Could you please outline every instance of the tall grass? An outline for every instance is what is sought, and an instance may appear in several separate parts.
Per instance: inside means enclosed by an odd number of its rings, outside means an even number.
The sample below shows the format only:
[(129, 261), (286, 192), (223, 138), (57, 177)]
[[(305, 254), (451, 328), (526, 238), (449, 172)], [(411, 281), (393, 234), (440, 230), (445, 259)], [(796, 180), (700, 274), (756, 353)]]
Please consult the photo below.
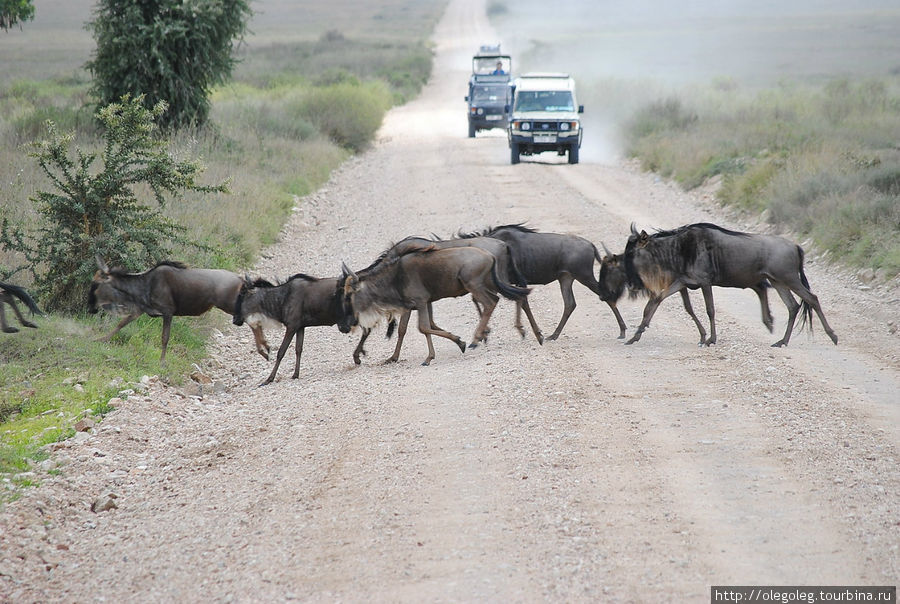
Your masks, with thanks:
[(732, 89), (711, 88), (702, 95), (681, 95), (648, 104), (636, 112), (626, 128), (629, 154), (640, 159), (643, 167), (672, 177), (689, 189), (720, 175), (723, 183), (717, 194), (721, 202), (754, 212), (766, 211), (770, 219), (812, 239), (822, 249), (853, 265), (883, 269), (889, 276), (900, 273), (900, 96), (900, 81), (835, 79), (820, 86), (782, 86), (743, 96)]

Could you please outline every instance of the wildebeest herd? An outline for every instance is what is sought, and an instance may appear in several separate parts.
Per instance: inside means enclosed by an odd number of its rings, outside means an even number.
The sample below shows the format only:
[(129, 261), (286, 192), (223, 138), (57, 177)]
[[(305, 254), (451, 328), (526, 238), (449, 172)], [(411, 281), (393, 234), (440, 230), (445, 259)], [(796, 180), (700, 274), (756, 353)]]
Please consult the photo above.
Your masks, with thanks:
[[(354, 363), (360, 364), (366, 339), (378, 322), (386, 321), (389, 338), (396, 328), (397, 342), (389, 362), (397, 362), (412, 310), (417, 310), (419, 330), (427, 340), (428, 354), (422, 364), (427, 366), (435, 357), (432, 335), (449, 339), (465, 352), (464, 340), (436, 324), (432, 303), (444, 298), (471, 295), (479, 318), (469, 349), (487, 340), (489, 320), (501, 296), (516, 302), (515, 326), (523, 337), (527, 334), (520, 321), (523, 309), (539, 345), (545, 341), (528, 304), (530, 286), (559, 282), (564, 304), (562, 317), (548, 340), (557, 339), (576, 306), (571, 284), (578, 280), (610, 307), (619, 328), (618, 338), (625, 338), (626, 326), (616, 306), (627, 290), (632, 297), (648, 296), (641, 323), (627, 344), (638, 342), (664, 298), (680, 292), (684, 306), (700, 332), (700, 345), (713, 345), (717, 338), (712, 287), (750, 288), (759, 296), (763, 324), (772, 332), (773, 325), (766, 290), (775, 288), (789, 312), (785, 335), (772, 346), (787, 346), (798, 315), (812, 328), (812, 312), (816, 313), (832, 342), (838, 343), (805, 276), (803, 248), (781, 237), (737, 232), (704, 222), (650, 234), (633, 227), (622, 254), (601, 253), (589, 240), (573, 235), (540, 232), (518, 223), (471, 233), (459, 232), (451, 238), (408, 237), (391, 246), (367, 267), (355, 272), (344, 264), (339, 277), (319, 278), (299, 273), (280, 284), (220, 270), (190, 268), (169, 260), (138, 274), (110, 268), (101, 260), (90, 288), (88, 306), (91, 313), (103, 309), (124, 316), (106, 340), (143, 313), (163, 318), (161, 359), (164, 363), (172, 316), (198, 316), (214, 306), (232, 315), (234, 325), (248, 324), (253, 331), (257, 353), (269, 359), (269, 346), (262, 331), (265, 324), (280, 324), (286, 329), (273, 368), (263, 384), (272, 383), (283, 358), (294, 339), (296, 360), (292, 377), (298, 379), (305, 327), (337, 325), (344, 334), (359, 326), (362, 335), (353, 353)], [(701, 289), (710, 323), (709, 336), (691, 307), (688, 289)], [(33, 301), (18, 294), (19, 288), (4, 287), (0, 301), (11, 302), (10, 294), (18, 296), (34, 311)], [(601, 266), (595, 279), (594, 262)]]

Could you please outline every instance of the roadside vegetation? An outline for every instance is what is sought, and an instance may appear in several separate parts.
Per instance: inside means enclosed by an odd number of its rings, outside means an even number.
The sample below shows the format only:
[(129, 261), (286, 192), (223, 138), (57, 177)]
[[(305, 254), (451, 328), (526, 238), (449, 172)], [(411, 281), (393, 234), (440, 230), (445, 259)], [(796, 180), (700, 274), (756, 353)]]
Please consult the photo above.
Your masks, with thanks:
[[(446, 3), (442, 0), (421, 1), (412, 10), (398, 0), (359, 3), (356, 11), (345, 2), (298, 12), (292, 2), (263, 1), (259, 23), (251, 19), (247, 45), (241, 48), (232, 81), (212, 90), (208, 124), (201, 129), (179, 129), (166, 138), (171, 156), (200, 164), (196, 189), (160, 206), (149, 188), (141, 200), (172, 224), (181, 225), (179, 241), (170, 246), (170, 257), (193, 266), (241, 271), (252, 266), (262, 248), (274, 242), (296, 203), (324, 183), (342, 160), (368, 147), (388, 108), (414, 97), (431, 73), (431, 52), (426, 39)], [(0, 476), (6, 485), (27, 484), (39, 479), (27, 471), (47, 456), (46, 445), (74, 434), (73, 423), (85, 415), (103, 415), (109, 398), (141, 389), (141, 376), (157, 375), (164, 381), (181, 384), (206, 354), (205, 343), (213, 329), (226, 327), (230, 318), (216, 310), (201, 318), (175, 318), (165, 367), (159, 365), (160, 320), (143, 317), (126, 328), (109, 344), (94, 341), (112, 328), (117, 319), (104, 315), (95, 318), (77, 311), (73, 314), (50, 313), (36, 321), (40, 329), (0, 335)], [(0, 217), (15, 225), (40, 223), (42, 194), (56, 189), (34, 157), (34, 144), (48, 139), (47, 120), (52, 121), (58, 133), (70, 133), (73, 148), (102, 154), (104, 144), (84, 60), (71, 64), (77, 53), (42, 47), (40, 11), (28, 25), (37, 55), (55, 63), (27, 73), (0, 68), (0, 204)], [(0, 248), (0, 280), (27, 287), (43, 308), (47, 305), (33, 279), (33, 261), (9, 246)], [(0, 503), (16, 492), (0, 485)], [(71, 28), (80, 31), (84, 22), (72, 21)], [(229, 193), (213, 191), (226, 182)], [(84, 42), (73, 36), (73, 47)]]
[(690, 97), (672, 96), (647, 104), (635, 113), (627, 127), (627, 153), (639, 159), (644, 168), (675, 179), (689, 190), (715, 179), (722, 179), (716, 196), (723, 204), (758, 214), (764, 212), (767, 221), (784, 225), (802, 237), (810, 237), (820, 249), (853, 266), (881, 269), (887, 278), (900, 273), (900, 85), (896, 80), (864, 80), (835, 79), (819, 86), (782, 86), (746, 96), (722, 82), (704, 94)]

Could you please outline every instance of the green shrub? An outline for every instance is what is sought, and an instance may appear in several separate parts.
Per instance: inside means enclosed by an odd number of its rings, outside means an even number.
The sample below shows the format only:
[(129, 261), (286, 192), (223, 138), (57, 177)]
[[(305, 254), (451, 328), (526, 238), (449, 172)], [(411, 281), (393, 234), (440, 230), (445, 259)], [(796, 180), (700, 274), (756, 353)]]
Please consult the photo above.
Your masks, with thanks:
[(381, 124), (385, 112), (391, 105), (391, 96), (386, 86), (380, 82), (370, 82), (360, 85), (344, 83), (315, 88), (307, 92), (300, 102), (298, 108), (299, 114), (315, 125), (318, 130), (338, 145), (358, 152), (368, 145)]
[[(121, 102), (108, 105), (98, 113), (98, 120), (106, 127), (101, 170), (92, 168), (98, 154), (76, 149), (74, 160), (68, 152), (73, 136), (59, 134), (54, 123), (48, 123), (49, 138), (36, 144), (32, 155), (55, 187), (55, 192), (39, 191), (33, 201), (42, 218), (33, 229), (3, 221), (0, 243), (21, 252), (29, 261), (35, 284), (48, 310), (78, 310), (83, 303), (95, 266), (95, 258), (98, 254), (114, 265), (136, 268), (164, 259), (173, 243), (189, 243), (183, 236), (184, 228), (161, 213), (168, 196), (177, 196), (187, 189), (207, 193), (226, 191), (225, 185), (201, 186), (194, 179), (202, 170), (198, 162), (178, 160), (167, 151), (165, 142), (154, 138), (156, 121), (166, 110), (166, 104), (160, 101), (152, 111), (143, 108), (143, 98), (126, 97)], [(141, 202), (137, 192), (144, 185), (156, 203), (155, 208)]]

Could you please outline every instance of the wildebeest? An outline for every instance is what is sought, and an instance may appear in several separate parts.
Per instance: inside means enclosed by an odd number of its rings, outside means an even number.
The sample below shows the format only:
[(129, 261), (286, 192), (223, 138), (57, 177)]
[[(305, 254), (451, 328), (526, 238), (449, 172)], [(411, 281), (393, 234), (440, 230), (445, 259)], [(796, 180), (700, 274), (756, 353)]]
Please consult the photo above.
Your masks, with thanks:
[(425, 335), (429, 353), (422, 365), (428, 365), (435, 356), (431, 334), (451, 339), (464, 353), (466, 345), (459, 337), (434, 325), (430, 303), (443, 298), (461, 296), (470, 293), (483, 310), (470, 347), (484, 340), (486, 327), (499, 298), (498, 293), (512, 300), (520, 300), (529, 294), (529, 289), (512, 285), (499, 279), (496, 271), (497, 260), (493, 255), (481, 249), (472, 247), (455, 247), (440, 249), (430, 246), (426, 248), (414, 248), (398, 255), (380, 259), (357, 274), (343, 265), (345, 313), (355, 318), (355, 322), (362, 327), (372, 327), (383, 317), (403, 315), (398, 330), (398, 340), (394, 353), (387, 362), (397, 362), (409, 315), (406, 310), (417, 310), (419, 331)]
[[(765, 323), (768, 308), (765, 297), (765, 283), (771, 284), (788, 308), (789, 316), (784, 337), (772, 345), (778, 347), (788, 345), (798, 311), (802, 311), (803, 321), (812, 325), (812, 310), (816, 312), (827, 334), (836, 345), (837, 337), (826, 320), (817, 297), (812, 293), (803, 268), (804, 253), (801, 247), (781, 237), (731, 231), (710, 223), (698, 223), (649, 235), (644, 231), (638, 232), (633, 224), (624, 255), (626, 277), (631, 290), (646, 291), (650, 298), (644, 309), (642, 322), (628, 344), (638, 341), (664, 298), (685, 288), (700, 288), (703, 293), (710, 322), (710, 337), (703, 344), (709, 345), (716, 342), (715, 315), (712, 286), (754, 289), (760, 298)], [(802, 300), (801, 306), (790, 293), (795, 292)]]
[[(611, 254), (604, 244), (605, 255), (602, 260), (598, 280), (603, 299), (617, 301), (621, 299), (625, 293), (627, 281), (624, 264), (623, 254)], [(760, 301), (763, 323), (771, 333), (773, 330), (773, 319), (770, 311), (766, 292), (769, 284), (765, 281), (751, 288), (757, 293)], [(700, 334), (700, 345), (707, 345), (706, 330), (694, 312), (688, 292), (689, 287), (683, 287), (680, 291), (684, 309), (692, 319)], [(630, 290), (631, 297), (636, 297), (642, 293), (640, 290)]]
[[(575, 235), (539, 232), (520, 223), (489, 228), (479, 232), (458, 234), (460, 238), (479, 237), (499, 238), (510, 246), (515, 264), (529, 285), (544, 285), (558, 280), (564, 303), (563, 314), (555, 330), (547, 339), (552, 340), (557, 339), (576, 306), (572, 285), (576, 279), (609, 305), (620, 328), (619, 338), (624, 338), (626, 326), (617, 308), (615, 299), (606, 297), (593, 273), (594, 261), (602, 261), (600, 253), (590, 241)], [(520, 319), (517, 311), (516, 324), (521, 329)]]
[[(516, 266), (511, 247), (505, 242), (496, 238), (475, 236), (445, 240), (434, 236), (430, 238), (410, 236), (395, 244), (382, 254), (381, 259), (399, 255), (411, 250), (428, 248), (439, 249), (458, 247), (474, 247), (485, 250), (496, 258), (498, 278), (503, 282), (522, 287), (527, 287), (527, 282)], [(522, 337), (525, 337), (525, 331), (521, 323), (521, 309), (525, 312), (533, 332), (539, 344), (543, 344), (544, 338), (535, 320), (527, 296), (521, 300), (516, 302), (516, 327)], [(409, 322), (409, 309), (400, 320)], [(480, 317), (483, 310), (473, 296)]]
[[(344, 317), (343, 294), (343, 280), (336, 278), (320, 279), (299, 273), (292, 276), (282, 284), (276, 285), (261, 279), (253, 281), (247, 279), (242, 286), (235, 305), (233, 320), (234, 325), (242, 325), (246, 320), (261, 324), (267, 320), (273, 320), (285, 326), (285, 334), (278, 350), (274, 367), (266, 380), (261, 385), (269, 384), (274, 380), (281, 361), (290, 345), (292, 339), (296, 337), (296, 361), (292, 379), (298, 379), (305, 329), (312, 326), (331, 326), (337, 324), (343, 333), (350, 332), (350, 321)], [(370, 330), (364, 329), (361, 339), (353, 355), (356, 363)]]
[(23, 302), (33, 314), (41, 315), (43, 314), (35, 302), (24, 288), (11, 284), (0, 282), (0, 326), (5, 333), (17, 333), (19, 329), (7, 323), (4, 307), (4, 304), (8, 304), (12, 309), (21, 324), (26, 327), (33, 328), (37, 328), (37, 325), (25, 319), (15, 303), (16, 298)]
[[(242, 277), (229, 271), (218, 269), (198, 269), (188, 268), (180, 262), (164, 261), (142, 273), (131, 273), (119, 268), (109, 269), (105, 262), (97, 257), (98, 268), (89, 290), (88, 303), (89, 312), (96, 313), (101, 309), (121, 315), (125, 315), (114, 329), (99, 341), (108, 341), (124, 327), (144, 313), (152, 317), (163, 317), (160, 363), (164, 363), (169, 339), (172, 316), (198, 316), (215, 307), (233, 315), (235, 303), (243, 281)], [(257, 350), (264, 358), (268, 359), (269, 346), (259, 325), (251, 325)]]

